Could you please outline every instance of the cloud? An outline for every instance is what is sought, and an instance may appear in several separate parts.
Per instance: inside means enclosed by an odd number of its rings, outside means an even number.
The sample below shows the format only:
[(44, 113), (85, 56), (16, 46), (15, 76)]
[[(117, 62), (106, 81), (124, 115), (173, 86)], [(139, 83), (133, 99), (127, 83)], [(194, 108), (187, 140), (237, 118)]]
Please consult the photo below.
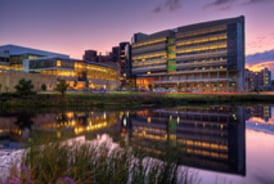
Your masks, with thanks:
[(265, 68), (267, 68), (271, 71), (272, 75), (272, 79), (274, 79), (274, 49), (272, 50), (263, 52), (250, 55), (246, 56), (246, 68), (247, 68), (252, 71), (256, 72), (260, 71)]
[(253, 4), (262, 3), (271, 2), (271, 0), (249, 0), (246, 2), (242, 4), (245, 5), (249, 5)]
[(213, 2), (209, 4), (216, 6), (217, 6), (230, 3), (234, 1), (235, 0), (216, 0)]
[(246, 68), (252, 71), (257, 72), (258, 72), (264, 69), (265, 68), (267, 68), (272, 71), (274, 70), (274, 61), (264, 61), (266, 62), (262, 62), (253, 64), (248, 64), (247, 62), (246, 67)]
[(273, 0), (236, 0), (238, 1), (234, 0), (215, 0), (212, 2), (204, 5), (204, 8), (216, 8), (220, 10), (228, 9), (232, 7), (237, 7), (235, 6), (244, 5), (242, 6), (257, 4), (262, 3), (260, 4), (265, 3), (273, 2)]
[(181, 6), (182, 0), (165, 0), (165, 2), (160, 4), (156, 7), (153, 10), (154, 13), (159, 13), (167, 10), (171, 12), (172, 11), (179, 9)]
[(231, 7), (233, 2), (236, 0), (214, 0), (214, 1), (205, 5), (204, 8), (215, 7), (217, 7), (219, 9), (227, 9)]
[(262, 62), (270, 61), (274, 61), (274, 49), (272, 50), (271, 50), (263, 52), (250, 55), (249, 54), (246, 58), (246, 63), (250, 64), (254, 64)]

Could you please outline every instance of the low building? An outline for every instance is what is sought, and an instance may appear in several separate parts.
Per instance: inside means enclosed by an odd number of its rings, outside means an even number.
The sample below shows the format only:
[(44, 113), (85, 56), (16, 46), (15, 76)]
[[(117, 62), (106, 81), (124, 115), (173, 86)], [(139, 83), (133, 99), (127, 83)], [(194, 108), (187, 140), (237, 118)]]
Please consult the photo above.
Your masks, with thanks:
[(246, 86), (247, 91), (254, 91), (269, 90), (272, 88), (271, 83), (271, 72), (269, 69), (265, 68), (264, 69), (258, 72), (254, 72), (247, 69), (246, 70), (246, 74), (245, 78)]
[[(59, 54), (33, 49), (29, 49), (24, 47), (14, 46), (6, 45), (8, 46), (1, 46), (0, 49), (1, 54), (0, 55), (0, 67), (2, 72), (1, 75), (4, 80), (16, 82), (18, 80), (10, 78), (11, 73), (19, 72), (18, 76), (23, 78), (27, 78), (31, 75), (30, 79), (34, 81), (34, 80), (41, 79), (45, 76), (50, 78), (54, 78), (55, 85), (58, 79), (63, 79), (67, 81), (72, 89), (79, 90), (77, 89), (96, 88), (117, 89), (120, 85), (119, 77), (119, 73), (115, 66), (111, 66), (104, 64), (82, 60), (69, 58), (69, 56), (65, 55)], [(13, 90), (14, 86), (12, 83), (8, 83), (4, 81), (1, 82), (3, 82), (2, 86), (7, 86), (11, 90)], [(45, 83), (48, 89), (53, 89), (51, 81), (50, 83)], [(40, 89), (40, 86), (35, 86), (35, 89)]]
[(95, 50), (85, 50), (85, 52), (83, 56), (83, 60), (90, 61), (94, 62), (98, 60), (97, 51)]

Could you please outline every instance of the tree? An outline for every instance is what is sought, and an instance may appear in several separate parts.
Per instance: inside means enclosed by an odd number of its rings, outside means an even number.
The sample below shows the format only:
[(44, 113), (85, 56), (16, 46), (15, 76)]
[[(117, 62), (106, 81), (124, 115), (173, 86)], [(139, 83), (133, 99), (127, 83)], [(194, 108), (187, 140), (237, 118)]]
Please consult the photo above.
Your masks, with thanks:
[(148, 87), (150, 91), (153, 91), (153, 85), (151, 84), (149, 84)]
[(88, 90), (89, 88), (90, 83), (88, 79), (85, 81), (85, 86)]
[(47, 87), (45, 83), (44, 82), (41, 86), (41, 90), (44, 91), (48, 90), (47, 89)]
[(75, 80), (74, 79), (73, 86), (75, 88), (76, 88), (78, 84), (79, 83)]
[(69, 84), (67, 84), (65, 80), (61, 79), (58, 79), (58, 81), (57, 85), (56, 90), (61, 93), (62, 96), (64, 96), (66, 91), (67, 91), (67, 90), (69, 86)]
[(35, 92), (33, 91), (34, 85), (33, 85), (31, 80), (27, 80), (23, 78), (24, 79), (19, 80), (18, 84), (15, 87), (17, 95), (18, 93), (21, 96), (28, 96), (34, 94)]

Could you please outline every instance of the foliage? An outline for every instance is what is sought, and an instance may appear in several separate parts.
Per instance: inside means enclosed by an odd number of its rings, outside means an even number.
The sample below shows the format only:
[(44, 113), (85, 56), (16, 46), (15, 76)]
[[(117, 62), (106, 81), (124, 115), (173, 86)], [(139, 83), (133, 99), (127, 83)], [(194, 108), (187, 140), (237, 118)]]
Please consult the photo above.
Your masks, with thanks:
[(73, 86), (73, 87), (77, 87), (78, 82), (75, 80), (74, 79)]
[(153, 85), (151, 84), (148, 85), (150, 91), (154, 90), (153, 89)]
[(65, 80), (61, 79), (59, 79), (56, 87), (56, 90), (61, 93), (62, 96), (64, 96), (66, 91), (67, 91), (67, 90), (69, 86), (69, 84), (67, 84)]
[(34, 85), (33, 85), (31, 80), (27, 80), (23, 78), (24, 79), (19, 80), (18, 84), (15, 86), (16, 92), (19, 96), (28, 96), (34, 94), (33, 87), (34, 89)]
[(85, 83), (85, 87), (88, 88), (89, 88), (90, 83), (89, 80), (86, 80)]
[(44, 82), (41, 86), (41, 90), (44, 91), (48, 90), (47, 89), (47, 87), (45, 83)]
[[(21, 176), (15, 176), (23, 181), (29, 180), (32, 184), (41, 183), (100, 183), (135, 183), (139, 184), (144, 183), (175, 183), (181, 179), (181, 173), (178, 176), (178, 163), (166, 162), (146, 157), (144, 158), (139, 158), (134, 155), (131, 149), (127, 148), (123, 149), (119, 147), (112, 148), (106, 143), (96, 144), (72, 142), (71, 144), (57, 143), (50, 143), (42, 146), (31, 146), (24, 158), (22, 164), (25, 168), (21, 169)], [(184, 173), (188, 170), (183, 170), (182, 175), (188, 176)], [(10, 179), (14, 179), (13, 175)]]

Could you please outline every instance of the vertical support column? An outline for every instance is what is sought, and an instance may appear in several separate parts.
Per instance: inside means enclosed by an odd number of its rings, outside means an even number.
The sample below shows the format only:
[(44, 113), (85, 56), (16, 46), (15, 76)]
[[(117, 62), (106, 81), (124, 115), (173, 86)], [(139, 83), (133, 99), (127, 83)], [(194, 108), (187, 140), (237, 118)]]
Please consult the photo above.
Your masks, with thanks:
[(167, 48), (168, 46), (167, 53), (167, 59), (168, 57), (167, 64), (167, 71), (168, 73), (175, 72), (176, 72), (176, 52), (175, 39), (173, 38), (168, 38), (168, 43)]

